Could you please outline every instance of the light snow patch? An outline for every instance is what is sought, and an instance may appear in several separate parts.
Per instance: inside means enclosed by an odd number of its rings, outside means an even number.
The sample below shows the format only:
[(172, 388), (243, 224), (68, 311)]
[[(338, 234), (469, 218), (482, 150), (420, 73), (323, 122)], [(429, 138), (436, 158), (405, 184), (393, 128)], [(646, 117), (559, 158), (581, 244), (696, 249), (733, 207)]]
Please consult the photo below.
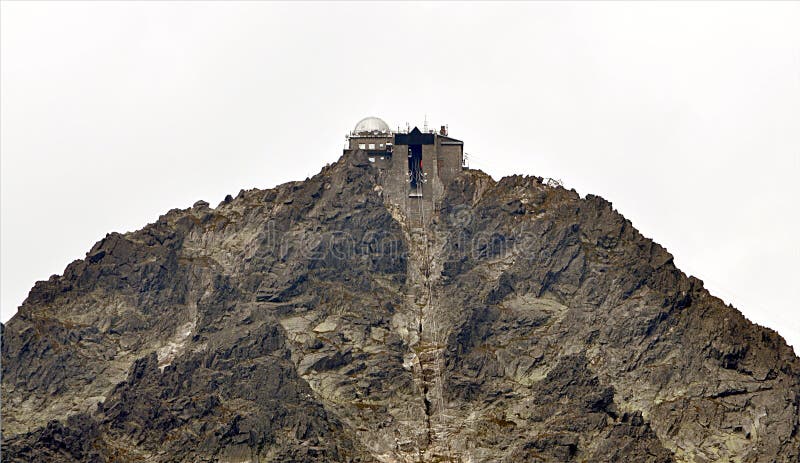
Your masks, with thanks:
[(164, 368), (170, 364), (183, 350), (187, 341), (196, 327), (196, 319), (182, 325), (176, 330), (176, 334), (167, 343), (167, 344), (157, 350), (158, 363), (159, 369), (163, 372)]

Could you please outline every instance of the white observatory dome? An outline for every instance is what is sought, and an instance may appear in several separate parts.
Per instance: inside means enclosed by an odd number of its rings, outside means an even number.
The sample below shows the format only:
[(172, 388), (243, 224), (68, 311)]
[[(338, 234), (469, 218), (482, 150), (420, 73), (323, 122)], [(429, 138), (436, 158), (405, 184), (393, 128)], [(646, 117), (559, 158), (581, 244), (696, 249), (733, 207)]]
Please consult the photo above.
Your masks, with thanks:
[(385, 134), (389, 134), (391, 131), (387, 123), (381, 119), (376, 117), (366, 117), (358, 122), (353, 130), (353, 134), (358, 135)]

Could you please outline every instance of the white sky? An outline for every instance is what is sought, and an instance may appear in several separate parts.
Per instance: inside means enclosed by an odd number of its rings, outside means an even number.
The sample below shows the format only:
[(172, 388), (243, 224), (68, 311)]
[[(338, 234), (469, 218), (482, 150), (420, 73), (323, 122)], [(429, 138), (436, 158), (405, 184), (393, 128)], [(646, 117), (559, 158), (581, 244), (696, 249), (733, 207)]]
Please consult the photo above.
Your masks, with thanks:
[(508, 4), (332, 3), (96, 2), (79, 3), (3, 2), (0, 14), (1, 295), (2, 321), (11, 317), (35, 281), (60, 273), (108, 232), (137, 230), (173, 207), (187, 207), (201, 198), (215, 205), (227, 194), (304, 178), (340, 156), (344, 135), (362, 116), (378, 115), (394, 126), (421, 123), (426, 114), (433, 127), (446, 122), (452, 135), (464, 140), (473, 165), (497, 177), (513, 173), (556, 177), (582, 194), (596, 193), (611, 201), (642, 233), (667, 247), (681, 269), (704, 280), (709, 289), (744, 312), (751, 320), (778, 330), (793, 345), (800, 346), (798, 240), (800, 182), (800, 3), (512, 3)]

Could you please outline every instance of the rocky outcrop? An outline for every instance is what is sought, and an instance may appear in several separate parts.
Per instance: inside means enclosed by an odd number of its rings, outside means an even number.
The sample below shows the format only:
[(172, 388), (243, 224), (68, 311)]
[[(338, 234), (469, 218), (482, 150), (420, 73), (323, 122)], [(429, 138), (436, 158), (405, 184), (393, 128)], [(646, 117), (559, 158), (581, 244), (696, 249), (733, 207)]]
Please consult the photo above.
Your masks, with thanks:
[(800, 361), (775, 332), (752, 324), (705, 290), (701, 282), (677, 270), (668, 251), (643, 236), (605, 200), (546, 184), (538, 177), (508, 177), (497, 182), (477, 171), (466, 171), (450, 185), (431, 225), (423, 227), (383, 198), (377, 169), (354, 153), (311, 178), (266, 190), (245, 190), (212, 208), (203, 201), (186, 210), (173, 210), (138, 232), (108, 235), (61, 275), (37, 284), (3, 332), (3, 461), (349, 461), (489, 461), (794, 462), (800, 458)]

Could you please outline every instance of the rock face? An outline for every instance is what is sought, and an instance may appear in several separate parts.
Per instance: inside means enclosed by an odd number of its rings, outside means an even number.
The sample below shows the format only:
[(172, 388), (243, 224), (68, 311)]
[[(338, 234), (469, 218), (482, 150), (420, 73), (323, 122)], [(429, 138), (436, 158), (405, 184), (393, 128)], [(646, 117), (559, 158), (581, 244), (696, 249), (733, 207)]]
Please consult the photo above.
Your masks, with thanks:
[(61, 275), (36, 284), (19, 311), (2, 329), (3, 460), (50, 462), (293, 462), (516, 462), (621, 461), (644, 462), (798, 462), (800, 455), (800, 360), (774, 331), (754, 325), (676, 268), (667, 250), (638, 233), (606, 200), (547, 185), (535, 177), (508, 177), (497, 182), (477, 171), (465, 170), (447, 189), (441, 206), (428, 225), (421, 226), (383, 198), (377, 169), (357, 154), (346, 156), (311, 179), (266, 190), (243, 191), (213, 209), (203, 201), (186, 210), (173, 210), (138, 232), (108, 235)]

